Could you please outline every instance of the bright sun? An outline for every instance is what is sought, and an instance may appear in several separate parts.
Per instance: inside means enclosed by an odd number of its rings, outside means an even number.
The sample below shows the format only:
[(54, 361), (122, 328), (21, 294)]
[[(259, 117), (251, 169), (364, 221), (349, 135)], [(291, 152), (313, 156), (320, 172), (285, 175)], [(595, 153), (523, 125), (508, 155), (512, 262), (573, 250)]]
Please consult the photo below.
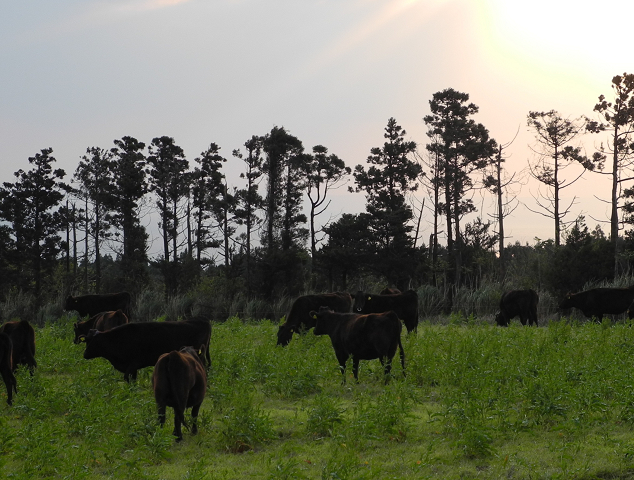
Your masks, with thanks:
[(583, 78), (587, 83), (607, 86), (615, 74), (634, 71), (634, 57), (631, 53), (631, 33), (625, 22), (621, 23), (614, 19), (631, 18), (634, 13), (634, 3), (617, 0), (603, 0), (599, 6), (593, 2), (572, 2), (561, 0), (534, 0), (530, 2), (519, 2), (507, 0), (481, 0), (477, 9), (481, 37), (485, 43), (488, 56), (496, 63), (514, 69), (520, 76), (534, 79), (541, 78), (551, 69), (569, 72), (571, 78)]

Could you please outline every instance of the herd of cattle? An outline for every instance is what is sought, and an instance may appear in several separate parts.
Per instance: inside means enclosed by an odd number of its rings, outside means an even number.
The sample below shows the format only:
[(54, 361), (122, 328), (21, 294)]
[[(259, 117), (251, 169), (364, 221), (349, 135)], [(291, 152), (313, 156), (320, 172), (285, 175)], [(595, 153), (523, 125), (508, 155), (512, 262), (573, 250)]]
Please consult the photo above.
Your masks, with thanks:
[[(197, 431), (197, 417), (207, 389), (207, 369), (210, 364), (209, 347), (212, 327), (208, 320), (193, 319), (175, 322), (130, 322), (130, 295), (126, 292), (113, 294), (67, 297), (64, 310), (78, 312), (80, 316), (89, 318), (74, 324), (74, 344), (85, 342), (84, 359), (106, 358), (115, 369), (123, 373), (125, 381), (135, 380), (139, 369), (154, 366), (152, 381), (160, 425), (164, 425), (166, 407), (174, 408), (174, 433), (178, 442), (182, 439), (181, 425), (188, 427), (194, 435)], [(345, 292), (301, 296), (294, 301), (284, 323), (277, 330), (277, 345), (288, 346), (294, 333), (302, 333), (312, 329), (315, 335), (329, 335), (345, 383), (345, 369), (347, 360), (352, 357), (354, 378), (358, 381), (359, 360), (379, 359), (384, 368), (385, 382), (389, 379), (392, 361), (398, 349), (404, 376), (405, 372), (405, 355), (401, 341), (402, 323), (409, 333), (416, 332), (418, 321), (418, 295), (412, 290), (401, 292), (396, 289), (386, 289), (378, 294), (370, 294), (359, 291), (354, 298)], [(0, 372), (7, 391), (7, 403), (11, 405), (17, 384), (14, 372), (19, 365), (27, 365), (32, 376), (35, 366), (35, 329), (25, 320), (6, 322), (0, 329)], [(566, 296), (559, 306), (560, 310), (580, 309), (586, 317), (602, 320), (604, 314), (619, 314), (627, 311), (630, 319), (634, 317), (634, 286), (626, 288), (597, 288)], [(518, 317), (523, 325), (537, 325), (538, 294), (531, 289), (509, 291), (502, 295), (496, 321), (499, 326), (508, 326), (511, 319)], [(186, 423), (184, 411), (192, 407), (192, 427)]]

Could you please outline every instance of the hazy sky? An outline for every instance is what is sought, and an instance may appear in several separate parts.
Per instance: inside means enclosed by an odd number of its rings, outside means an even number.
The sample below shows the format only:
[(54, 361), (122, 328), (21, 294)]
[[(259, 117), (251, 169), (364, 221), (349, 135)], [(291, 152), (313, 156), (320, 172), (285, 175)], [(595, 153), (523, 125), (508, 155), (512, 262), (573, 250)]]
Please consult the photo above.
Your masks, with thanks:
[[(601, 2), (484, 0), (105, 0), (0, 1), (0, 181), (13, 181), (13, 171), (30, 168), (26, 159), (48, 146), (70, 178), (87, 147), (111, 148), (114, 139), (129, 135), (147, 143), (157, 136), (172, 136), (191, 162), (214, 141), (228, 160), (229, 183), (237, 184), (241, 163), (230, 155), (253, 135), (263, 135), (276, 126), (283, 126), (302, 141), (307, 150), (321, 143), (351, 166), (364, 162), (372, 147), (383, 145), (383, 129), (393, 116), (423, 153), (427, 137), (422, 117), (429, 113), (428, 103), (434, 93), (449, 87), (468, 93), (481, 112), (476, 117), (499, 143), (506, 143), (517, 137), (508, 150), (507, 168), (511, 171), (525, 170), (533, 137), (525, 125), (528, 111), (558, 110), (564, 117), (590, 116), (600, 93), (610, 97), (612, 76), (634, 71), (631, 31), (623, 19), (634, 16), (634, 4), (628, 0), (605, 0)], [(588, 175), (564, 193), (564, 200), (578, 196), (568, 220), (581, 213), (605, 219), (609, 208), (594, 197), (609, 198), (609, 183), (600, 175)], [(520, 206), (505, 225), (511, 242), (553, 237), (553, 223)], [(364, 205), (364, 196), (349, 194), (340, 189), (330, 213), (361, 211)], [(522, 187), (520, 198), (532, 208), (537, 187), (530, 182)], [(603, 138), (585, 138), (588, 155)], [(476, 204), (493, 213), (491, 201), (476, 196)]]

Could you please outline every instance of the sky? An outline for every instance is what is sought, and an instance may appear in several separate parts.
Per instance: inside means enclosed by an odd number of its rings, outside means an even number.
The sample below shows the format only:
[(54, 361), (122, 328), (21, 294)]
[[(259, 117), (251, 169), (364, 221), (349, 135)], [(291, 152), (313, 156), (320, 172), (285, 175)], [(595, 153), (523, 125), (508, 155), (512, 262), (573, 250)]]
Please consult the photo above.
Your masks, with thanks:
[[(0, 182), (14, 181), (13, 172), (29, 168), (28, 158), (49, 146), (68, 180), (88, 147), (112, 148), (114, 140), (127, 135), (149, 144), (154, 137), (169, 135), (183, 148), (190, 163), (214, 141), (228, 160), (226, 170), (230, 185), (238, 185), (242, 164), (230, 154), (253, 135), (263, 135), (280, 125), (301, 140), (307, 151), (320, 143), (352, 167), (364, 163), (372, 147), (381, 146), (388, 119), (393, 116), (424, 155), (427, 129), (422, 119), (429, 113), (429, 101), (434, 93), (450, 87), (466, 93), (480, 109), (474, 120), (483, 124), (498, 142), (506, 145), (506, 169), (524, 184), (515, 186), (519, 205), (505, 223), (508, 242), (553, 238), (553, 221), (533, 212), (538, 186), (526, 173), (527, 163), (533, 157), (534, 135), (526, 125), (527, 112), (557, 110), (564, 118), (596, 117), (592, 110), (601, 93), (610, 98), (612, 77), (634, 69), (630, 28), (618, 19), (634, 16), (634, 4), (628, 0), (604, 0), (600, 3), (553, 0), (309, 0), (49, 0), (0, 1)], [(584, 214), (590, 228), (608, 218), (609, 178), (587, 173), (563, 193), (563, 202), (575, 201), (566, 220)], [(332, 192), (331, 216), (363, 211), (365, 198), (341, 189)], [(476, 192), (474, 200), (484, 218), (493, 213), (491, 198)], [(580, 139), (588, 155), (605, 139), (595, 135)], [(423, 239), (431, 232), (431, 214), (423, 218)]]

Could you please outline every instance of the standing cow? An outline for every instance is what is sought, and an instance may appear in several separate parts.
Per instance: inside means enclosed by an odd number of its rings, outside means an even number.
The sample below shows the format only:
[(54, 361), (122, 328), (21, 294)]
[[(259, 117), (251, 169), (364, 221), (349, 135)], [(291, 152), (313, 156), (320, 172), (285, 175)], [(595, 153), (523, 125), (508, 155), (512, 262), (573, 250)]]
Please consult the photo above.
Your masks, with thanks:
[(27, 320), (21, 320), (5, 323), (0, 329), (0, 333), (5, 333), (10, 337), (12, 344), (12, 370), (15, 371), (19, 365), (26, 365), (29, 369), (31, 376), (34, 372), (34, 368), (38, 365), (35, 359), (35, 333), (33, 328)]
[(358, 381), (359, 360), (370, 360), (378, 358), (384, 367), (385, 382), (388, 383), (392, 360), (398, 347), (403, 371), (405, 375), (405, 358), (401, 340), (402, 325), (397, 315), (391, 311), (379, 314), (370, 314), (362, 315), (351, 313), (345, 314), (334, 312), (326, 307), (321, 307), (319, 312), (311, 311), (311, 316), (317, 321), (314, 330), (314, 335), (329, 335), (343, 376), (343, 383), (345, 383), (345, 369), (348, 358), (352, 357), (354, 378)]
[(293, 333), (299, 333), (307, 330), (315, 326), (315, 321), (309, 313), (313, 310), (318, 310), (323, 306), (328, 307), (336, 312), (345, 313), (350, 312), (352, 307), (352, 299), (349, 293), (334, 292), (326, 294), (299, 296), (294, 302), (287, 317), (285, 323), (279, 326), (277, 336), (277, 345), (287, 346), (292, 338)]
[(69, 295), (65, 302), (64, 310), (69, 311), (74, 310), (78, 312), (81, 318), (87, 316), (92, 317), (101, 312), (121, 310), (130, 319), (130, 308), (131, 298), (129, 292), (118, 292), (120, 293), (86, 295), (74, 297)]
[(121, 325), (128, 323), (128, 319), (121, 309), (114, 311), (102, 312), (95, 315), (88, 320), (81, 322), (76, 322), (74, 325), (74, 332), (75, 334), (74, 343), (79, 344), (88, 334), (90, 330), (94, 329), (101, 332), (106, 331)]
[(124, 381), (136, 380), (137, 370), (155, 365), (161, 355), (186, 346), (192, 346), (204, 349), (206, 362), (210, 363), (209, 348), (211, 326), (208, 321), (195, 321), (128, 323), (107, 331), (101, 332), (92, 329), (86, 338), (86, 349), (84, 353), (84, 359), (90, 359), (100, 357), (107, 359), (116, 369), (124, 373)]
[(181, 424), (189, 428), (185, 420), (185, 408), (192, 408), (192, 421), (191, 434), (197, 434), (197, 417), (206, 392), (207, 382), (205, 367), (198, 353), (194, 348), (188, 346), (182, 348), (178, 351), (172, 351), (160, 356), (155, 366), (153, 374), (153, 387), (155, 398), (158, 408), (158, 416), (161, 427), (165, 422), (166, 406), (174, 409), (174, 434), (177, 442), (182, 440)]
[(538, 326), (537, 309), (539, 298), (537, 293), (531, 289), (525, 290), (512, 290), (503, 294), (500, 301), (500, 311), (496, 316), (495, 320), (499, 326), (508, 326), (512, 318), (519, 316), (522, 325), (526, 325), (527, 321), (529, 326), (532, 325)]
[(568, 294), (560, 304), (559, 308), (563, 310), (574, 307), (580, 309), (587, 318), (596, 317), (599, 322), (601, 322), (604, 314), (619, 314), (625, 312), (634, 300), (634, 286), (627, 288), (597, 288), (584, 291), (574, 294)]
[(355, 296), (353, 310), (356, 313), (366, 314), (371, 313), (380, 313), (388, 311), (394, 311), (403, 322), (409, 334), (417, 331), (418, 319), (418, 298), (417, 293), (413, 290), (409, 290), (403, 293), (389, 294), (382, 295), (380, 294), (370, 294), (358, 291)]
[(12, 405), (13, 392), (17, 393), (17, 382), (13, 372), (12, 355), (12, 343), (10, 337), (6, 334), (0, 332), (0, 375), (2, 376), (7, 392), (7, 401), (8, 405)]

